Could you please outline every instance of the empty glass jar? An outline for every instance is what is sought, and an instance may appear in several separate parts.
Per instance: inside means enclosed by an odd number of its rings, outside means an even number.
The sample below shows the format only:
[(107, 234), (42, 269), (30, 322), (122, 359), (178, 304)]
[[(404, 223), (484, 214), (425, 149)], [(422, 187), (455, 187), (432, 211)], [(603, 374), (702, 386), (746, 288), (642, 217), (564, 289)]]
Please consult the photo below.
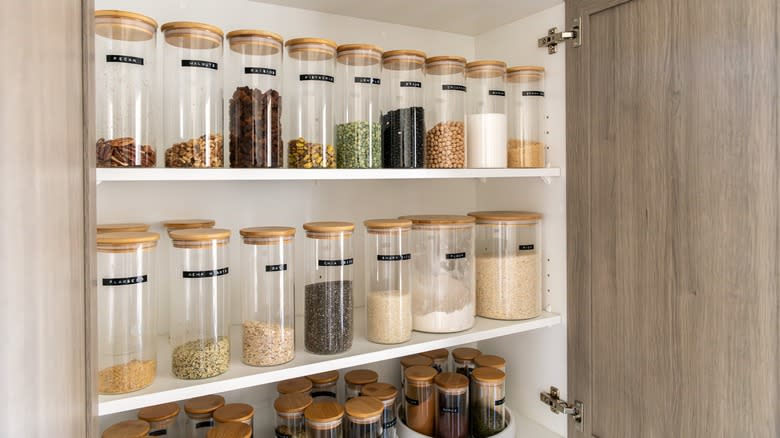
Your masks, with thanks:
[(452, 350), (453, 361), (455, 372), (469, 377), (472, 371), (475, 367), (475, 359), (482, 354), (478, 349), (466, 347), (463, 347)]
[(466, 72), (468, 89), (467, 122), (467, 165), (471, 168), (505, 168), (507, 164), (507, 127), (505, 78), (506, 65), (503, 61), (484, 60), (467, 63)]
[(177, 420), (180, 410), (178, 403), (173, 402), (152, 406), (146, 407), (138, 411), (138, 419), (145, 421), (149, 424), (150, 428), (149, 432), (149, 436), (165, 436), (175, 438), (181, 437), (181, 431)]
[(457, 373), (443, 372), (435, 377), (436, 391), (436, 417), (435, 421), (436, 437), (457, 438), (469, 438), (469, 378)]
[(346, 419), (345, 424), (345, 438), (375, 438), (381, 436), (382, 430), (381, 418), (385, 406), (378, 400), (372, 397), (360, 396), (348, 400), (345, 404)]
[(281, 396), (274, 401), (274, 408), (276, 413), (275, 430), (275, 438), (306, 438), (306, 432), (304, 410), (311, 405), (313, 401), (310, 395), (301, 393), (294, 393)]
[(542, 126), (544, 111), (544, 68), (537, 66), (518, 66), (508, 68), (506, 76), (509, 102), (508, 109), (508, 141), (507, 145), (508, 167), (513, 168), (536, 168), (545, 167), (545, 154), (546, 146), (543, 140), (544, 131)]
[(380, 401), (384, 406), (381, 418), (381, 432), (378, 436), (384, 438), (396, 438), (396, 407), (398, 395), (398, 391), (393, 385), (386, 383), (371, 383), (362, 387), (361, 391), (361, 395), (368, 397), (372, 397)]
[(433, 361), (432, 367), (436, 369), (440, 373), (449, 371), (449, 351), (445, 348), (443, 348), (421, 353), (421, 355), (431, 358)]
[(497, 368), (476, 368), (472, 373), (471, 378), (470, 419), (471, 436), (475, 438), (485, 438), (493, 436), (504, 430), (506, 426), (505, 405), (505, 374)]
[(311, 397), (316, 401), (326, 400), (328, 399), (337, 400), (337, 385), (339, 377), (339, 371), (330, 371), (312, 375), (305, 377), (310, 380), (312, 384), (311, 393)]
[(383, 168), (423, 168), (425, 163), (425, 135), (424, 96), (423, 92), (425, 53), (415, 50), (394, 50), (383, 53), (383, 73), (384, 95), (382, 107), (382, 136)]
[(307, 438), (342, 438), (343, 434), (342, 420), (344, 416), (344, 410), (342, 406), (334, 400), (314, 401), (304, 412), (306, 422)]
[(405, 373), (406, 381), (404, 391), (405, 420), (408, 427), (413, 430), (423, 435), (432, 436), (434, 431), (435, 417), (435, 398), (434, 379), (437, 374), (436, 370), (430, 367), (418, 366), (413, 366), (406, 369)]
[(185, 433), (184, 438), (206, 438), (208, 431), (214, 427), (213, 413), (218, 409), (225, 405), (225, 400), (222, 396), (216, 395), (209, 395), (191, 399), (185, 402), (184, 409), (188, 417), (185, 423)]
[(466, 108), (466, 82), (465, 73), (466, 59), (458, 56), (437, 56), (426, 59), (426, 88), (427, 130), (425, 142), (426, 146), (425, 160), (427, 168), (465, 168), (466, 152), (465, 112)]
[(366, 369), (360, 369), (347, 372), (344, 377), (345, 385), (345, 401), (359, 396), (364, 385), (377, 382), (379, 378), (378, 374), (375, 371)]

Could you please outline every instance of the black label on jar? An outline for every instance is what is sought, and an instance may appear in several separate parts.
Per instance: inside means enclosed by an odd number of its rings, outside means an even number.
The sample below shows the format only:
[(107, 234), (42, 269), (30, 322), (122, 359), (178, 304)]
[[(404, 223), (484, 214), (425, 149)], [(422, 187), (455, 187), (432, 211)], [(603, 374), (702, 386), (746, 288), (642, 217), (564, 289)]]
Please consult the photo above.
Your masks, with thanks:
[(442, 90), (450, 90), (466, 92), (467, 90), (466, 86), (462, 85), (453, 85), (445, 84), (443, 85), (442, 86)]
[(139, 57), (128, 56), (122, 55), (106, 55), (106, 62), (111, 63), (126, 63), (138, 65), (144, 65), (144, 59)]
[(142, 275), (140, 276), (129, 277), (119, 278), (102, 278), (102, 286), (121, 286), (137, 284), (144, 283), (148, 281), (148, 275)]
[(405, 396), (406, 402), (406, 403), (415, 406), (417, 406), (421, 403), (419, 402), (421, 401), (410, 398), (407, 396), (406, 398)]
[(458, 253), (449, 253), (445, 255), (445, 258), (448, 260), (458, 259), (462, 259), (466, 257), (466, 253), (465, 252), (462, 252)]
[(546, 94), (542, 91), (522, 91), (522, 96), (540, 96), (542, 97)]
[(380, 85), (381, 81), (379, 78), (363, 77), (354, 77), (354, 82), (356, 83), (367, 84)]
[(300, 81), (323, 81), (333, 83), (334, 81), (334, 77), (329, 75), (315, 74), (302, 74), (298, 76)]
[(202, 421), (195, 424), (195, 429), (205, 428), (209, 428), (214, 426), (214, 421), (212, 420), (208, 420), (206, 421)]
[(384, 428), (382, 429), (389, 429), (395, 427), (397, 423), (397, 419), (395, 418), (394, 417), (391, 421), (383, 423), (382, 427)]
[(494, 404), (496, 405), (494, 406), (499, 406), (504, 404), (505, 402), (505, 398), (501, 398), (503, 399), (496, 400)]
[(275, 69), (260, 67), (245, 67), (244, 69), (244, 73), (247, 74), (256, 74), (276, 76), (276, 71)]
[(503, 90), (489, 90), (488, 93), (491, 96), (505, 96), (505, 91)]
[(535, 246), (532, 244), (520, 244), (518, 248), (519, 251), (527, 251), (534, 250)]
[(411, 254), (406, 253), (408, 254), (388, 255), (377, 255), (377, 260), (380, 261), (395, 261), (410, 260), (411, 258)]
[(336, 398), (336, 394), (334, 392), (328, 391), (314, 391), (310, 393), (311, 398), (323, 397), (327, 397)]
[(149, 432), (148, 436), (166, 436), (167, 434), (167, 429), (160, 429), (162, 430), (158, 430)]
[(287, 269), (287, 265), (286, 263), (284, 264), (270, 265), (266, 265), (265, 267), (265, 271), (268, 272), (273, 272), (286, 271)]
[(198, 60), (181, 60), (181, 67), (190, 67), (205, 68), (209, 69), (218, 70), (218, 64), (214, 62)]
[(457, 414), (459, 413), (459, 409), (456, 405), (456, 407), (443, 407), (445, 406), (441, 407), (441, 411), (442, 413), (453, 414)]
[(214, 270), (194, 271), (183, 271), (182, 278), (206, 278), (227, 275), (229, 271), (228, 266), (224, 268)]
[(334, 266), (344, 266), (351, 265), (353, 264), (353, 260), (354, 259), (350, 258), (349, 259), (333, 260), (318, 260), (318, 266), (327, 266), (325, 267)]
[(422, 87), (422, 83), (418, 81), (400, 81), (400, 87), (405, 87), (420, 88)]

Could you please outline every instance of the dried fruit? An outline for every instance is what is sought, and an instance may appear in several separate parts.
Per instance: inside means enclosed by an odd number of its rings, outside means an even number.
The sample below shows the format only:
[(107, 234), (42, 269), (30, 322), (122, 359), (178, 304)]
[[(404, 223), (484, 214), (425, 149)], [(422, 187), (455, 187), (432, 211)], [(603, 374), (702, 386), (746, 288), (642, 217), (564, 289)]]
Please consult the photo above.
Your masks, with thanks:
[(263, 92), (258, 89), (244, 86), (236, 88), (229, 103), (230, 125), (229, 152), (230, 156), (230, 167), (237, 168), (256, 168), (279, 167), (283, 166), (283, 145), (281, 135), (281, 98), (278, 91), (270, 89)]

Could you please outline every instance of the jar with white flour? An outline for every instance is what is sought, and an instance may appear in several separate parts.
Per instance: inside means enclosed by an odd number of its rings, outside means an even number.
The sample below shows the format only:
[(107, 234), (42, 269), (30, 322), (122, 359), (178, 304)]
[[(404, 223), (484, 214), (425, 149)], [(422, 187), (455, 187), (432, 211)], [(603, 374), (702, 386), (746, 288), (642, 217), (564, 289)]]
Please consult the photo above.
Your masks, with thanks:
[(466, 70), (468, 97), (466, 129), (467, 137), (467, 168), (505, 168), (507, 164), (507, 127), (505, 77), (506, 71), (506, 65), (503, 61), (487, 60), (468, 62)]

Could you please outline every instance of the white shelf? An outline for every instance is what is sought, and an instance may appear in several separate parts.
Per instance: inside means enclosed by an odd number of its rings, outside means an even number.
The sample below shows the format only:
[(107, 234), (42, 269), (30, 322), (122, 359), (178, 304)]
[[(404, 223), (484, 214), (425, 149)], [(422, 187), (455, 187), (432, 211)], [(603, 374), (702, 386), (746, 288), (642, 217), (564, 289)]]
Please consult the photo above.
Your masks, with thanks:
[[(158, 374), (153, 384), (145, 389), (128, 394), (99, 397), (98, 416), (106, 415), (140, 408), (151, 405), (187, 399), (208, 394), (219, 393), (276, 382), (287, 379), (333, 370), (348, 368), (405, 356), (439, 348), (445, 348), (561, 324), (561, 315), (554, 313), (544, 313), (538, 318), (522, 321), (502, 321), (479, 318), (473, 329), (453, 334), (434, 334), (414, 332), (412, 339), (406, 343), (395, 345), (384, 345), (372, 343), (365, 339), (365, 310), (361, 308), (355, 311), (355, 338), (352, 349), (346, 353), (328, 356), (311, 354), (303, 351), (303, 330), (296, 330), (296, 356), (294, 360), (284, 365), (263, 368), (247, 366), (240, 362), (241, 350), (240, 327), (234, 326), (231, 331), (231, 367), (225, 374), (208, 379), (190, 381), (177, 379), (171, 375), (171, 348), (164, 336), (159, 339), (158, 352)], [(302, 318), (297, 318), (296, 327), (304, 327)]]

